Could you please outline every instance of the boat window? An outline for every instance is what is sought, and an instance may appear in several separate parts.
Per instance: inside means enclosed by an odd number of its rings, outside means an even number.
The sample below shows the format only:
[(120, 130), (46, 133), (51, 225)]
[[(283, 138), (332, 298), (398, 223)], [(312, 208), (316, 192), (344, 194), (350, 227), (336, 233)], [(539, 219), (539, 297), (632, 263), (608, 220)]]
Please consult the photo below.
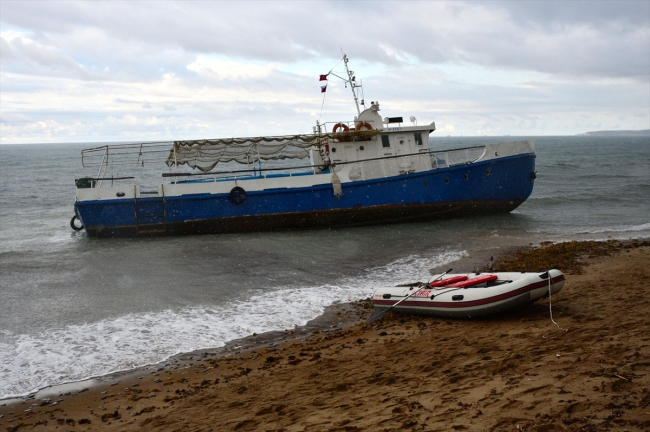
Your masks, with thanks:
[(414, 134), (416, 145), (421, 146), (423, 145), (422, 136), (422, 134), (420, 133), (416, 133)]
[(388, 135), (381, 135), (382, 145), (382, 147), (390, 147), (389, 139)]

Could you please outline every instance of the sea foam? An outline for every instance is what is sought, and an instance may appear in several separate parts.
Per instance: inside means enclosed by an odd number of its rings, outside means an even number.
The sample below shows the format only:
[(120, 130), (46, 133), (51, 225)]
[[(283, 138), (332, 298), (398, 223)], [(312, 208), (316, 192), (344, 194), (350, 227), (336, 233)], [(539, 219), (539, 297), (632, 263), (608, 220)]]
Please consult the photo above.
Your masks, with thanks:
[(433, 257), (407, 256), (393, 261), (386, 265), (364, 270), (364, 275), (337, 281), (327, 285), (307, 287), (289, 286), (252, 295), (248, 298), (215, 306), (194, 307), (150, 313), (131, 314), (80, 325), (71, 325), (61, 328), (42, 331), (36, 334), (14, 334), (3, 332), (0, 344), (0, 398), (22, 396), (48, 386), (72, 382), (162, 361), (178, 353), (223, 346), (226, 342), (255, 333), (287, 329), (302, 325), (321, 314), (327, 306), (335, 303), (352, 301), (368, 297), (378, 285), (394, 284), (429, 279), (428, 269), (447, 264), (468, 255), (466, 251), (441, 253)]

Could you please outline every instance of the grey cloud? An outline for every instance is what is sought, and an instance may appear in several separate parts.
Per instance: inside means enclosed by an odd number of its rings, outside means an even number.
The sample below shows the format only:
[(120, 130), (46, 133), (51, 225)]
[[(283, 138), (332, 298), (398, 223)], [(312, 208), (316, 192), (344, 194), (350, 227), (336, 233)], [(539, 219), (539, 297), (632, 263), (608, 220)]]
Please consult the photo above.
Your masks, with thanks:
[(15, 56), (13, 53), (9, 44), (3, 37), (0, 37), (0, 57), (5, 60), (10, 58), (14, 58)]
[[(61, 34), (41, 35), (34, 39), (43, 45), (56, 47), (58, 52), (66, 53), (66, 60), (59, 59), (59, 63), (65, 63), (69, 66), (76, 65), (67, 69), (84, 74), (83, 79), (103, 80), (108, 79), (122, 81), (144, 81), (154, 77), (158, 77), (165, 73), (172, 73), (182, 76), (191, 74), (185, 67), (196, 58), (196, 54), (184, 52), (180, 49), (169, 49), (144, 42), (136, 43), (127, 43), (119, 39), (113, 39), (99, 30), (94, 29), (91, 31)], [(51, 56), (55, 55), (50, 51), (31, 43), (33, 50), (39, 50), (49, 52)], [(38, 70), (33, 73), (43, 74), (44, 70)], [(22, 72), (29, 73), (26, 67)], [(12, 67), (22, 66), (16, 63)]]
[(647, 26), (650, 20), (650, 2), (638, 0), (598, 1), (590, 0), (574, 0), (570, 1), (496, 1), (491, 4), (507, 10), (515, 20), (529, 23), (564, 23), (573, 24), (577, 23), (596, 24), (603, 24), (615, 22), (621, 22), (633, 26), (643, 25)]
[(142, 102), (143, 101), (131, 100), (130, 100), (122, 98), (116, 98), (115, 101), (116, 103), (125, 104), (141, 104)]
[(31, 43), (26, 43), (20, 38), (16, 38), (11, 42), (15, 48), (28, 59), (42, 66), (58, 69), (72, 69), (76, 70), (80, 67), (73, 59), (67, 56), (53, 50), (43, 48)]
[[(125, 139), (158, 138), (158, 132), (177, 138), (198, 138), (258, 134), (309, 132), (322, 103), (316, 77), (285, 72), (292, 64), (306, 64), (313, 60), (333, 66), (339, 59), (339, 46), (352, 58), (351, 66), (364, 81), (366, 101), (380, 100), (383, 115), (415, 115), (421, 122), (435, 120), (441, 129), (445, 123), (454, 124), (459, 134), (491, 127), (510, 133), (541, 130), (577, 132), (588, 123), (607, 122), (611, 113), (628, 116), (630, 125), (647, 124), (650, 35), (646, 2), (625, 3), (611, 2), (537, 2), (523, 1), (477, 2), (221, 2), (19, 2), (0, 0), (1, 30), (18, 29), (24, 39), (1, 39), (2, 74), (18, 73), (3, 81), (2, 91), (29, 107), (30, 120), (54, 119), (74, 135), (86, 126), (89, 134), (106, 139), (122, 134)], [(54, 96), (60, 90), (59, 81), (41, 79), (48, 76), (112, 82), (81, 83), (80, 88), (124, 105), (106, 111), (99, 108), (76, 112), (81, 102), (65, 100), (73, 106), (57, 112), (43, 112), (37, 93), (46, 87)], [(273, 61), (284, 63), (284, 71), (275, 70), (263, 77), (213, 77), (197, 74), (186, 67), (200, 56), (241, 60), (260, 65)], [(323, 119), (350, 115), (349, 91), (339, 82), (330, 82)], [(180, 79), (162, 87), (152, 86), (167, 72)], [(18, 128), (29, 120), (6, 117), (6, 110), (2, 119)], [(456, 71), (476, 73), (481, 78), (454, 76)], [(494, 70), (502, 78), (497, 84), (489, 81)], [(269, 101), (267, 94), (282, 95), (279, 100)], [(243, 103), (255, 99), (257, 93), (264, 95), (259, 102)], [(135, 117), (136, 128), (123, 117)], [(204, 89), (216, 100), (206, 100)], [(512, 71), (513, 83), (505, 82)], [(397, 108), (414, 106), (410, 112)], [(543, 72), (523, 75), (521, 71)]]
[(196, 54), (177, 47), (161, 45), (156, 41), (126, 39), (118, 35), (112, 35), (99, 28), (91, 28), (69, 33), (47, 35), (47, 42), (53, 44), (70, 53), (82, 64), (92, 65), (100, 70), (106, 70), (118, 80), (145, 80), (166, 73), (173, 73), (177, 75), (188, 75), (187, 65), (196, 59)]
[[(125, 60), (116, 53), (147, 45), (151, 52), (160, 52), (162, 47), (189, 53), (213, 53), (267, 61), (293, 61), (306, 60), (319, 56), (336, 58), (339, 47), (344, 47), (355, 59), (392, 64), (401, 62), (400, 55), (413, 57), (425, 63), (438, 64), (447, 62), (472, 63), (493, 67), (521, 69), (578, 76), (643, 77), (650, 66), (646, 63), (649, 33), (648, 2), (536, 2), (532, 1), (482, 2), (377, 2), (277, 2), (271, 3), (229, 2), (50, 2), (40, 3), (39, 14), (33, 14), (32, 6), (17, 2), (2, 2), (3, 20), (41, 33), (45, 41), (57, 34), (68, 34), (70, 29), (97, 28), (117, 43), (108, 54), (111, 69), (150, 69), (156, 64), (167, 64), (162, 58), (152, 55), (140, 61), (132, 56)], [(181, 54), (170, 69), (182, 74), (181, 64), (185, 59)], [(447, 20), (457, 20), (452, 28), (444, 26)], [(590, 35), (579, 36), (582, 29), (589, 29)], [(93, 56), (95, 62), (102, 64), (96, 51)], [(391, 48), (395, 53), (389, 53), (381, 46)]]
[[(401, 28), (408, 28), (408, 32), (392, 35), (391, 44), (398, 51), (411, 52), (424, 62), (436, 64), (447, 62), (466, 64), (477, 64), (489, 67), (536, 71), (558, 75), (583, 77), (632, 77), (645, 81), (650, 70), (648, 51), (650, 47), (650, 26), (647, 19), (635, 25), (636, 20), (623, 21), (618, 15), (606, 22), (605, 14), (597, 21), (584, 19), (577, 22), (550, 20), (534, 21), (534, 13), (529, 14), (530, 20), (515, 19), (508, 8), (516, 6), (520, 11), (535, 10), (540, 7), (538, 2), (456, 2), (446, 7), (449, 13), (447, 17), (439, 17), (438, 21), (443, 22), (453, 15), (455, 27), (438, 29), (434, 20), (429, 24), (421, 21), (408, 25), (410, 4), (404, 5), (396, 16)], [(579, 3), (583, 7), (597, 8), (602, 2)], [(541, 6), (552, 4), (556, 2), (544, 2)], [(631, 10), (626, 17), (633, 15), (635, 11)]]
[[(50, 76), (72, 75), (83, 80), (105, 80), (109, 78), (106, 75), (84, 68), (80, 65), (71, 57), (55, 49), (48, 49), (30, 42), (26, 42), (21, 38), (15, 38), (9, 42), (3, 39), (2, 48), (3, 52), (3, 69), (5, 72), (10, 71), (14, 71)], [(4, 54), (7, 51), (11, 54), (5, 58)]]

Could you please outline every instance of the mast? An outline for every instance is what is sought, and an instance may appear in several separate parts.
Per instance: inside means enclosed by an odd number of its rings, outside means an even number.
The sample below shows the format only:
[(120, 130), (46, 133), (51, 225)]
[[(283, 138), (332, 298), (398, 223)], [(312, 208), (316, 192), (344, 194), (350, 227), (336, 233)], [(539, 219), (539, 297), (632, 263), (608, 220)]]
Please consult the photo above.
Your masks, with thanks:
[(357, 96), (355, 89), (361, 87), (361, 85), (357, 85), (355, 81), (356, 79), (354, 75), (354, 72), (349, 70), (348, 65), (348, 59), (346, 55), (347, 54), (343, 54), (343, 59), (347, 74), (347, 81), (350, 85), (351, 91), (352, 91), (358, 115), (360, 115), (360, 109)]

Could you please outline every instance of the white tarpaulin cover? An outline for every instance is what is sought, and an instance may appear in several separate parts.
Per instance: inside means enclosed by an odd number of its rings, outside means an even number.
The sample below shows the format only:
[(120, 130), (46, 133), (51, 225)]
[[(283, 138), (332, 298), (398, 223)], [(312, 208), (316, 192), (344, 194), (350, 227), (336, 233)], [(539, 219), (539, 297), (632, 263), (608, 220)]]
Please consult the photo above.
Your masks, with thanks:
[(381, 132), (378, 130), (362, 130), (349, 132), (323, 134), (319, 135), (314, 134), (245, 138), (180, 141), (175, 141), (166, 161), (167, 166), (184, 165), (206, 172), (212, 170), (217, 164), (234, 161), (245, 164), (255, 162), (259, 160), (284, 159), (296, 159), (308, 157), (310, 147), (323, 145), (329, 142), (328, 139), (335, 139), (339, 141), (349, 141), (366, 140)]

